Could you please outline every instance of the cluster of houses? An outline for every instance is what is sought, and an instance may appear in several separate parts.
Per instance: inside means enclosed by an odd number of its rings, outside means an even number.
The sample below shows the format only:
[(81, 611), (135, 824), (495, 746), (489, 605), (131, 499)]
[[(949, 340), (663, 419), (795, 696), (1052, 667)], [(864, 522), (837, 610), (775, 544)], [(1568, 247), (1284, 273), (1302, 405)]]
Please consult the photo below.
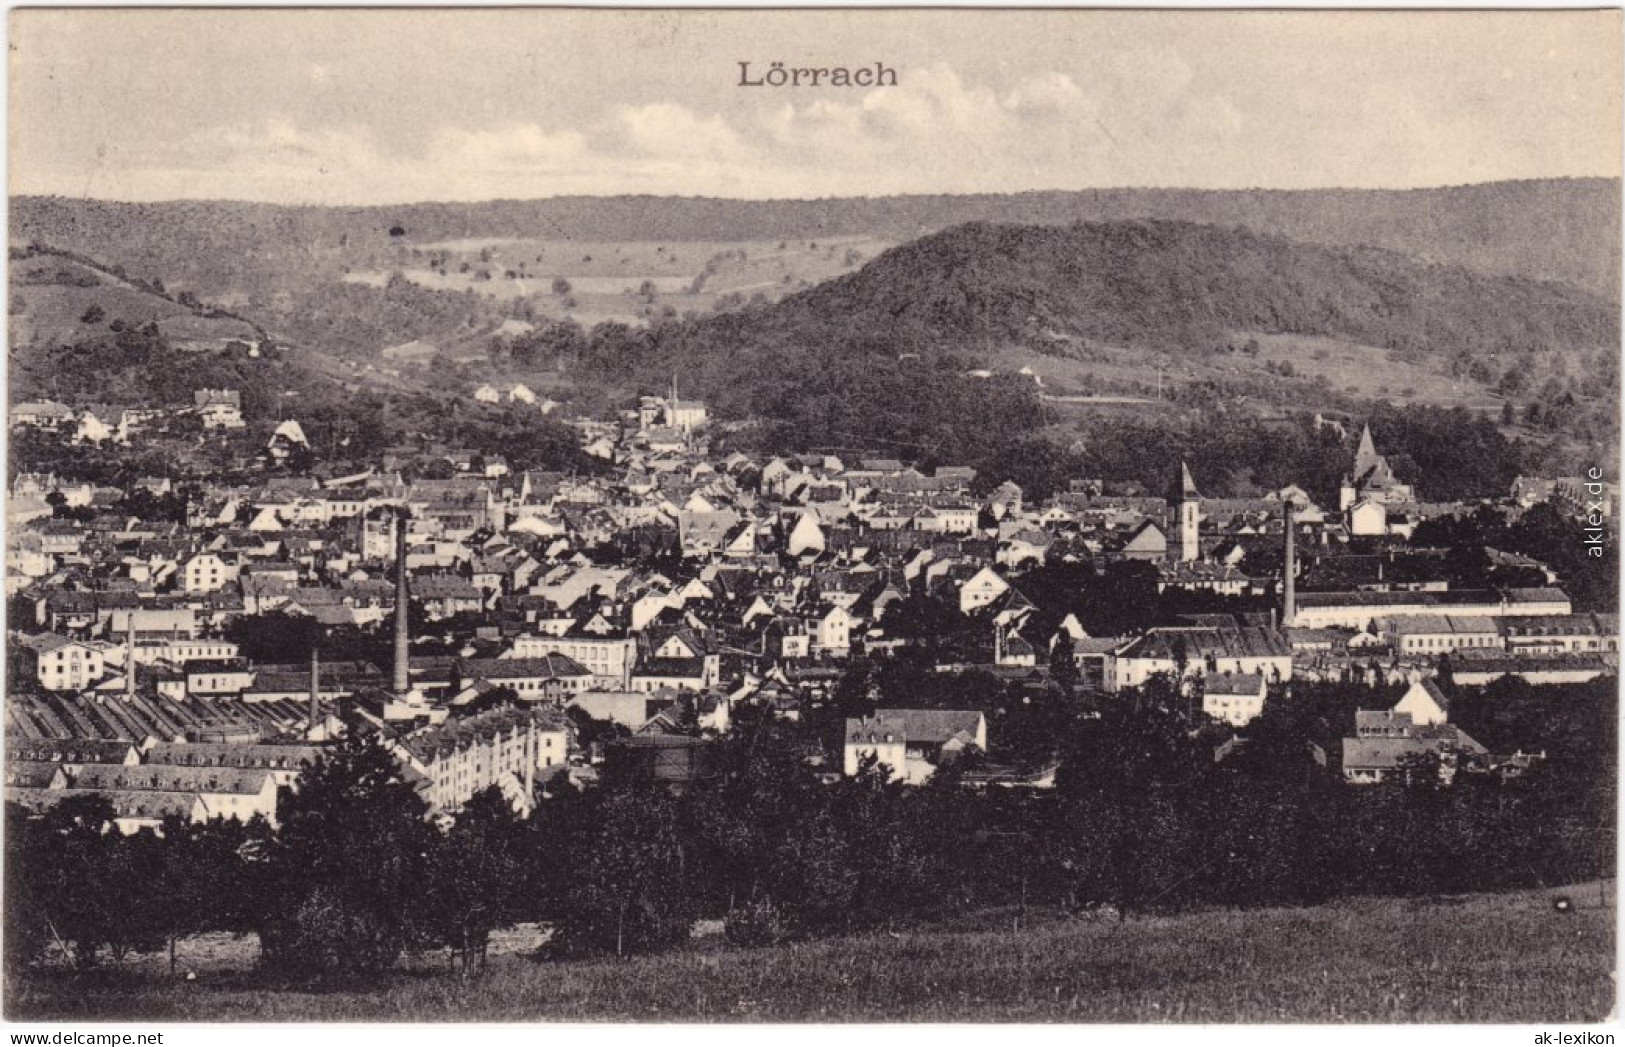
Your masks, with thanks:
[[(1465, 507), (1420, 505), (1363, 432), (1337, 511), (1324, 511), (1296, 486), (1247, 499), (1205, 499), (1183, 465), (1165, 495), (1087, 478), (1034, 505), (1015, 484), (978, 485), (975, 469), (942, 464), (927, 471), (891, 457), (713, 455), (710, 412), (674, 394), (646, 398), (614, 422), (575, 420), (583, 448), (606, 464), (601, 476), (510, 470), (498, 455), (451, 454), (451, 479), (412, 479), (388, 456), (363, 472), (195, 486), (181, 522), (122, 512), (124, 492), (28, 473), (13, 479), (6, 590), (12, 601), (7, 738), (44, 756), (20, 759), (7, 796), (36, 805), (75, 788), (106, 791), (131, 826), (184, 810), (189, 817), (273, 812), (254, 773), (223, 758), (212, 784), (176, 763), (175, 751), (274, 750), (304, 761), (344, 730), (372, 730), (388, 741), (434, 808), (449, 811), (494, 785), (520, 807), (533, 802), (539, 780), (591, 770), (575, 726), (582, 716), (622, 727), (639, 766), (695, 768), (693, 737), (724, 733), (742, 701), (789, 719), (829, 697), (854, 656), (883, 657), (908, 642), (888, 630), (887, 608), (917, 595), (935, 599), (981, 639), (970, 659), (940, 669), (977, 668), (1006, 681), (1046, 686), (1058, 645), (1068, 644), (1083, 688), (1110, 695), (1163, 675), (1216, 721), (1241, 732), (1298, 679), (1430, 679), (1447, 660), (1458, 682), (1520, 675), (1540, 683), (1591, 679), (1617, 669), (1617, 618), (1576, 612), (1558, 587), (1455, 590), (1406, 542), (1419, 518)], [(1160, 590), (1254, 597), (1271, 611), (1196, 615), (1143, 631), (1090, 636), (1073, 615), (1048, 615), (1023, 590), (1023, 574), (1042, 564), (1119, 560), (1152, 564)], [(846, 725), (844, 752), (829, 761), (849, 774), (874, 761), (909, 783), (967, 752), (998, 753), (979, 711), (889, 708)], [(368, 661), (255, 664), (229, 638), (270, 615), (307, 617), (327, 633), (396, 634), (389, 672)], [(1349, 781), (1369, 781), (1396, 765), (1371, 755), (1385, 739), (1430, 745), (1444, 720), (1407, 699), (1381, 727), (1362, 719), (1343, 759)], [(212, 428), (241, 423), (234, 393), (200, 389), (195, 408)], [(983, 781), (1041, 785), (1049, 768), (981, 773)], [(1327, 562), (1354, 578), (1330, 588), (1310, 584)], [(1357, 538), (1380, 544), (1374, 565), (1346, 550)], [(89, 518), (55, 514), (52, 503), (95, 509)], [(152, 477), (135, 487), (170, 494), (173, 481)]]
[[(203, 388), (194, 391), (192, 404), (173, 408), (136, 407), (104, 404), (84, 404), (74, 408), (53, 400), (23, 402), (12, 406), (9, 417), (12, 428), (52, 434), (71, 445), (128, 446), (138, 434), (156, 429), (166, 430), (178, 419), (195, 418), (205, 432), (235, 431), (247, 428), (239, 390)], [(297, 420), (287, 419), (278, 421), (261, 452), (262, 460), (270, 463), (283, 462), (300, 449), (309, 450), (309, 441)]]

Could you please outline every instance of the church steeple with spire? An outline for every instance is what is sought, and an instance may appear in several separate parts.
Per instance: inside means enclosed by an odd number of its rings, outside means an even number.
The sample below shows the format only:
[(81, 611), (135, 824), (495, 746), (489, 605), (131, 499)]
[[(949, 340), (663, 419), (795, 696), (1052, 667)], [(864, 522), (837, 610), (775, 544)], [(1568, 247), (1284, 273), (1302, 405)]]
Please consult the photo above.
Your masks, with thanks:
[(1414, 502), (1412, 487), (1400, 482), (1385, 457), (1376, 450), (1370, 427), (1368, 422), (1362, 429), (1351, 473), (1345, 476), (1340, 493), (1340, 510), (1347, 511), (1359, 502), (1368, 501), (1388, 506)]
[(1169, 501), (1176, 504), (1179, 529), (1179, 562), (1194, 563), (1200, 556), (1199, 528), (1200, 496), (1187, 464), (1182, 460), (1177, 484), (1170, 493)]

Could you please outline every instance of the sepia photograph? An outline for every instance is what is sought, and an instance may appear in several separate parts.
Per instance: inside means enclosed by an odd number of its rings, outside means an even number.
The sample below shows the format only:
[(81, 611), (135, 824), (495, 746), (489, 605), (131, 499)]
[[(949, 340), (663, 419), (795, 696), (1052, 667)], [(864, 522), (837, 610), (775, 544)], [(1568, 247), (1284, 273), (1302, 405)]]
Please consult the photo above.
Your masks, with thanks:
[(8, 11), (3, 1019), (66, 1044), (152, 1044), (195, 1023), (1406, 1025), (1420, 1023), (1595, 1028), (1616, 1020), (1622, 100), (1622, 10), (31, 7)]

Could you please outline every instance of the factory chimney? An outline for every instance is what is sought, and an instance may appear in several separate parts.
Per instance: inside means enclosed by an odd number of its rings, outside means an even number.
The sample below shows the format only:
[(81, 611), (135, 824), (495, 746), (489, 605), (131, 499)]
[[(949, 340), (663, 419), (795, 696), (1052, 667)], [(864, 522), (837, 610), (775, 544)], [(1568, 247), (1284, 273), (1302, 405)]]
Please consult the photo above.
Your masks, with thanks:
[(410, 689), (409, 668), (409, 594), (407, 560), (407, 524), (405, 509), (396, 513), (396, 571), (394, 658), (392, 688), (397, 697), (407, 694)]
[(1296, 584), (1295, 529), (1293, 521), (1293, 509), (1290, 499), (1285, 499), (1284, 504), (1284, 519), (1285, 547), (1283, 577), (1283, 600), (1282, 628), (1288, 628), (1296, 626)]
[(137, 689), (135, 632), (132, 621), (127, 631), (126, 646), (126, 699), (134, 699)]
[(320, 694), (319, 671), (319, 655), (317, 646), (313, 643), (310, 660), (309, 703), (309, 712), (308, 735), (314, 736), (320, 722)]
[(535, 795), (535, 767), (540, 755), (535, 735), (535, 715), (531, 712), (528, 717), (524, 750), (523, 805), (522, 816), (528, 818), (532, 813)]

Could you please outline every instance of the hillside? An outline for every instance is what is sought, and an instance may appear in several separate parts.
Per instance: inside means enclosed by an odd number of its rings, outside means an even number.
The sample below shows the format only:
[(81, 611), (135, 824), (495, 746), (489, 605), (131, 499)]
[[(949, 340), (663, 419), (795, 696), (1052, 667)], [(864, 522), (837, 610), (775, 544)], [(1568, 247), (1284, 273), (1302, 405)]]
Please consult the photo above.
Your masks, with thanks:
[(88, 258), (45, 251), (15, 252), (11, 258), (8, 332), (11, 346), (36, 348), (83, 340), (108, 332), (115, 321), (134, 328), (152, 324), (175, 345), (196, 350), (222, 347), (232, 340), (254, 342), (263, 334), (241, 317), (223, 314), (191, 299), (179, 300), (161, 287), (132, 280)]
[[(540, 964), (496, 946), (488, 974), (471, 984), (405, 972), (375, 990), (306, 992), (266, 987), (252, 974), (252, 941), (182, 942), (181, 963), (199, 974), (192, 984), (164, 978), (165, 958), (156, 955), (136, 969), (79, 983), (64, 974), (37, 976), (7, 986), (6, 1017), (11, 1020), (318, 1021), (633, 1021), (1372, 1022), (1584, 1022), (1601, 1020), (1613, 1010), (1614, 910), (1602, 906), (1596, 884), (1570, 890), (1574, 912), (1554, 912), (1551, 891), (1418, 899), (1353, 899), (1311, 908), (1223, 911), (1081, 923), (1034, 912), (1020, 931), (1011, 931), (1016, 912), (989, 914), (979, 925), (830, 939), (765, 949), (735, 949), (713, 939), (668, 954), (626, 959)], [(425, 956), (423, 970), (444, 969), (443, 958)]]
[(391, 230), (400, 230), (396, 239), (420, 245), (473, 238), (514, 238), (554, 241), (736, 242), (865, 236), (896, 243), (970, 221), (1051, 225), (1155, 218), (1234, 226), (1329, 247), (1372, 246), (1487, 273), (1572, 283), (1613, 299), (1620, 280), (1620, 186), (1616, 180), (1538, 180), (1416, 190), (1211, 191), (1131, 188), (987, 195), (760, 201), (653, 197), (563, 197), (540, 200), (356, 208), (296, 207), (213, 201), (140, 204), (21, 196), (10, 201), (13, 243), (41, 242), (106, 257), (134, 272), (165, 272), (208, 295), (289, 287), (371, 266), (391, 247)]
[[(858, 271), (759, 309), (657, 328), (640, 348), (597, 363), (617, 371), (630, 363), (651, 377), (681, 371), (701, 390), (740, 401), (759, 412), (763, 405), (748, 387), (770, 381), (798, 356), (879, 358), (913, 352), (930, 361), (951, 353), (975, 360), (1012, 345), (1060, 357), (1085, 355), (1096, 346), (1140, 347), (1199, 359), (1251, 335), (1319, 336), (1375, 347), (1436, 366), (1453, 357), (1507, 363), (1513, 356), (1603, 350), (1619, 342), (1618, 314), (1605, 300), (1571, 287), (1429, 265), (1375, 249), (1337, 251), (1234, 229), (1160, 221), (1088, 224), (1068, 227), (965, 225), (890, 250)], [(1482, 375), (1499, 375), (1487, 362)]]
[(856, 274), (830, 282), (776, 306), (765, 322), (798, 327), (840, 325), (963, 347), (1013, 340), (1037, 342), (1070, 337), (1092, 342), (1199, 349), (1236, 331), (1344, 337), (1375, 346), (1444, 356), (1461, 351), (1482, 353), (1606, 347), (1618, 341), (1617, 314), (1605, 300), (1568, 287), (1513, 278), (1486, 277), (1461, 268), (1423, 265), (1393, 253), (1372, 250), (1336, 251), (1228, 228), (1157, 221), (1074, 225), (1068, 228), (968, 224), (894, 249)]

